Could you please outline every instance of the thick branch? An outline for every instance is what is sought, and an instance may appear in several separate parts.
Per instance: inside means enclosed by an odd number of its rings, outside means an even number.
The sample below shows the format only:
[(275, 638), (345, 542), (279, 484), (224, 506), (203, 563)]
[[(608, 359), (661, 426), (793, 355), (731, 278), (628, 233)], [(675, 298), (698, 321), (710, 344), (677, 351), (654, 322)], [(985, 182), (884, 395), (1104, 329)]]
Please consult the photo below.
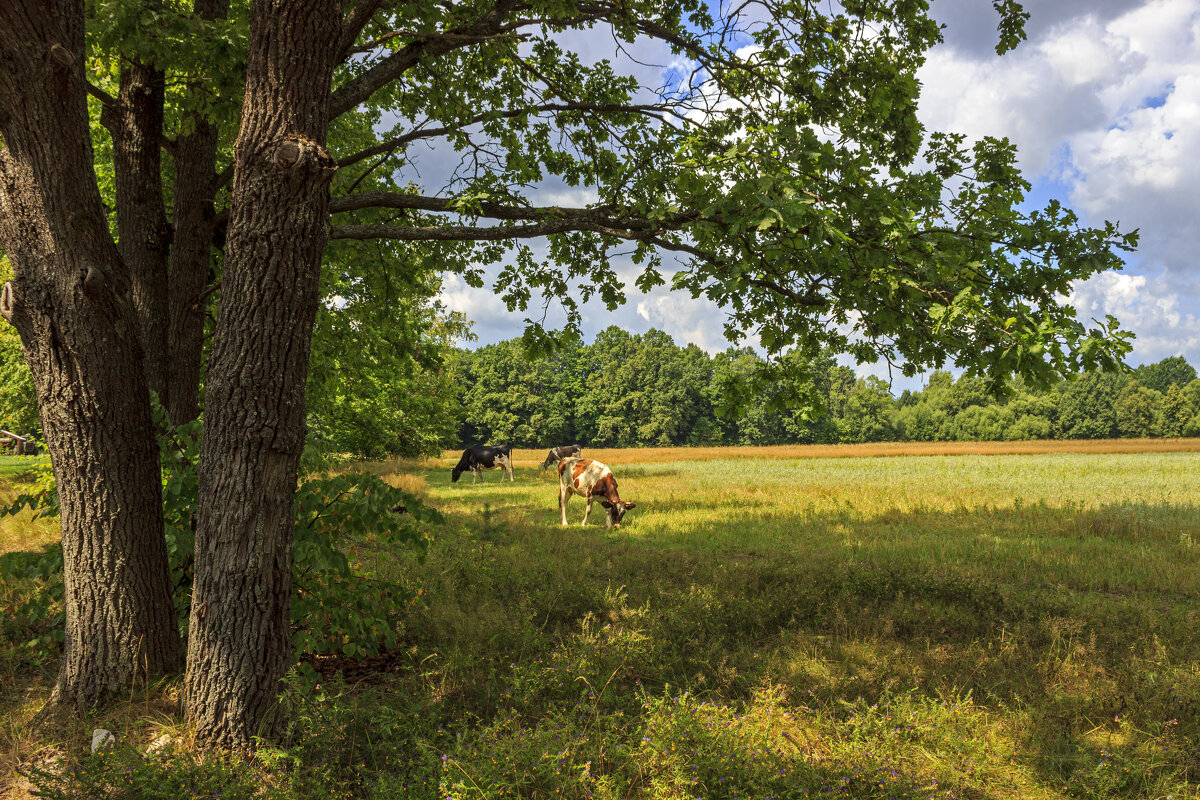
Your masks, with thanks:
[(500, 241), (508, 239), (529, 238), (572, 232), (590, 232), (621, 239), (632, 240), (649, 239), (655, 231), (617, 227), (576, 219), (560, 219), (526, 225), (486, 226), (397, 226), (377, 224), (330, 226), (330, 239), (388, 239), (404, 241)]
[(387, 0), (360, 0), (343, 19), (341, 34), (338, 45), (337, 60), (340, 62), (350, 55), (357, 37), (374, 16), (385, 4)]
[(597, 104), (573, 102), (569, 103), (548, 103), (500, 112), (486, 112), (460, 121), (451, 126), (444, 126), (433, 128), (419, 128), (338, 159), (339, 167), (345, 167), (374, 156), (396, 150), (412, 141), (442, 136), (480, 122), (512, 118), (550, 112), (562, 112), (583, 111), (601, 114), (640, 114), (659, 119), (661, 114), (670, 114), (685, 123), (692, 121), (667, 105), (653, 104)]
[(461, 226), (395, 226), (378, 224), (331, 226), (329, 230), (330, 239), (353, 239), (357, 240), (386, 239), (405, 241), (499, 241), (507, 239), (530, 238), (580, 230), (577, 224), (564, 221), (518, 226), (481, 227)]
[(480, 36), (489, 36), (501, 32), (505, 16), (519, 6), (515, 0), (500, 0), (491, 10), (476, 20), (447, 31), (435, 38), (426, 38), (409, 44), (390, 55), (333, 93), (329, 102), (329, 115), (332, 119), (356, 107), (389, 82), (397, 78), (424, 58), (432, 58), (475, 43)]
[[(512, 206), (485, 201), (463, 209), (450, 199), (392, 192), (377, 191), (330, 199), (330, 212), (335, 213), (374, 208), (403, 209), (439, 213), (457, 213), (498, 220), (517, 221), (562, 222), (582, 230), (592, 230), (598, 227), (622, 230), (642, 236), (680, 228), (700, 215), (694, 211), (682, 212), (662, 220), (651, 220), (638, 217), (614, 216), (603, 209), (589, 209), (558, 207), (532, 207)], [(382, 238), (398, 238), (391, 235)]]

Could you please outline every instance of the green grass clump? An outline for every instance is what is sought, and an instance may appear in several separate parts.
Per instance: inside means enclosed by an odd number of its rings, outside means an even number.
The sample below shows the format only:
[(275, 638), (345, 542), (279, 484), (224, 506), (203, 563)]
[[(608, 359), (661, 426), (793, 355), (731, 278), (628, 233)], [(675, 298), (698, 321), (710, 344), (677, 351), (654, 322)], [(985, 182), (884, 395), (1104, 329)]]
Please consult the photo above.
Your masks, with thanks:
[(250, 800), (266, 796), (256, 771), (240, 758), (212, 755), (202, 758), (170, 748), (157, 755), (145, 757), (127, 743), (119, 745), (72, 763), (56, 765), (54, 769), (32, 768), (26, 774), (37, 788), (38, 796), (50, 800), (179, 800), (183, 798), (219, 798), (223, 800)]

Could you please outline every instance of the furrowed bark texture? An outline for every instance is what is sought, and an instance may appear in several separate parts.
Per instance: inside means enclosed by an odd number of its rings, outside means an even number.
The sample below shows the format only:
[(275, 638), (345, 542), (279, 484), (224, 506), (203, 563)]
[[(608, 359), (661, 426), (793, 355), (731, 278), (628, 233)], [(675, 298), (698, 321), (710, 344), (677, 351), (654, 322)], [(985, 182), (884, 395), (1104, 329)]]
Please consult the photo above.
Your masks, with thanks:
[(167, 340), (167, 395), (165, 400), (171, 423), (177, 426), (199, 417), (199, 391), (202, 368), (205, 307), (203, 296), (211, 277), (211, 256), (215, 185), (215, 167), (218, 133), (214, 125), (197, 119), (195, 132), (179, 138), (175, 151), (176, 177), (174, 204), (174, 240), (170, 258), (170, 286)]
[(158, 461), (142, 354), (127, 269), (110, 237), (95, 178), (83, 79), (83, 3), (79, 0), (0, 0), (0, 222), (0, 246), (13, 263), (14, 279), (3, 291), (0, 312), (19, 330), (33, 378), (58, 487), (65, 568), (66, 625), (63, 658), (52, 701), (81, 708), (127, 693), (138, 676), (179, 669), (183, 654), (172, 603), (163, 528)]
[(236, 164), (218, 320), (206, 379), (205, 430), (201, 453), (195, 575), (186, 685), (187, 712), (203, 742), (227, 747), (248, 748), (254, 736), (271, 733), (280, 679), (291, 662), (290, 610), (294, 491), (305, 432), (305, 382), (318, 294), (319, 265), (327, 236), (328, 188), (335, 164), (325, 149), (327, 99), (340, 28), (341, 6), (336, 0), (255, 0), (251, 10), (251, 32), (245, 103), (235, 154)]
[(168, 399), (166, 351), (168, 308), (167, 264), (171, 238), (163, 199), (161, 158), (165, 81), (163, 72), (143, 64), (127, 63), (121, 69), (117, 102), (117, 122), (114, 128), (114, 173), (119, 247), (132, 278), (132, 299), (138, 318), (148, 384), (165, 404)]
[[(170, 288), (167, 339), (167, 397), (165, 401), (171, 423), (177, 426), (199, 417), (199, 390), (202, 368), (205, 309), (203, 297), (211, 278), (211, 252), (213, 236), (214, 199), (217, 188), (215, 167), (218, 142), (218, 128), (198, 114), (191, 114), (193, 132), (179, 137), (175, 149), (174, 236), (169, 269)], [(205, 19), (223, 19), (228, 13), (228, 0), (197, 0), (193, 6), (196, 16)]]

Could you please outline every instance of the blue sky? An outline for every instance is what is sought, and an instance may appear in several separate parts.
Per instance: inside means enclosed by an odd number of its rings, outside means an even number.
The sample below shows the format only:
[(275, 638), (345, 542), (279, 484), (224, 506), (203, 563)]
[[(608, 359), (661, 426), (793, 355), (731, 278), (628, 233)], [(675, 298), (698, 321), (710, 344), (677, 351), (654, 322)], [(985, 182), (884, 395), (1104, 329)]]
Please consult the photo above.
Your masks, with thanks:
[[(932, 14), (945, 25), (945, 42), (934, 49), (920, 75), (923, 85), (920, 116), (930, 130), (958, 131), (970, 137), (1006, 136), (1018, 146), (1023, 171), (1034, 186), (1029, 201), (1040, 205), (1052, 197), (1075, 209), (1086, 225), (1119, 220), (1122, 229), (1140, 228), (1141, 244), (1122, 272), (1102, 274), (1075, 286), (1070, 300), (1084, 319), (1112, 314), (1137, 335), (1130, 364), (1148, 363), (1179, 354), (1200, 367), (1200, 102), (1200, 0), (1026, 0), (1028, 41), (1003, 57), (994, 54), (996, 17), (989, 0), (932, 0)], [(631, 287), (625, 305), (613, 313), (594, 303), (584, 307), (584, 333), (589, 336), (613, 323), (635, 333), (659, 327), (681, 344), (691, 342), (711, 351), (724, 349), (721, 311), (711, 304), (660, 288), (649, 295), (641, 294)], [(525, 314), (507, 312), (490, 289), (474, 290), (449, 275), (442, 297), (449, 307), (468, 313), (480, 345), (520, 335)], [(638, 55), (644, 64), (668, 64), (670, 55), (650, 52)], [(577, 45), (586, 51), (598, 37), (581, 37)], [(551, 326), (562, 319), (552, 304), (547, 321)], [(897, 380), (894, 390), (911, 387)]]

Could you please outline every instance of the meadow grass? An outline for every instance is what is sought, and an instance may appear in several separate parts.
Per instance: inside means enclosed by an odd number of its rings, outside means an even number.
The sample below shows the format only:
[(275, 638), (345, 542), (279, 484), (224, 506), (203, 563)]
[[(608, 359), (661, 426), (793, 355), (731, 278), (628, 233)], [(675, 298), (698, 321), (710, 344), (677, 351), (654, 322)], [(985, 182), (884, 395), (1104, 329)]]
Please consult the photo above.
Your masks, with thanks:
[[(146, 792), (225, 782), (222, 797), (657, 798), (1200, 798), (1200, 452), (1066, 453), (815, 458), (808, 455), (728, 457), (683, 448), (674, 459), (589, 450), (614, 468), (622, 499), (638, 503), (618, 529), (605, 528), (600, 507), (582, 529), (583, 501), (568, 504), (569, 528), (559, 525), (556, 471), (536, 468), (545, 453), (517, 453), (517, 482), (448, 480), (452, 459), (369, 465), (389, 480), (421, 494), (446, 514), (425, 563), (376, 539), (352, 542), (349, 554), (367, 571), (420, 593), (398, 629), (403, 646), (368, 668), (330, 662), (316, 685), (294, 678), (282, 701), (292, 722), (285, 736), (258, 756), (258, 781), (240, 783), (183, 747), (146, 760), (133, 748), (170, 726), (186, 741), (186, 731), (160, 706), (109, 711), (129, 746), (100, 759), (82, 758), (76, 774), (39, 779), (60, 796), (173, 796)], [(9, 760), (29, 761), (46, 734)]]
[[(1200, 438), (1139, 439), (1039, 440), (1000, 442), (881, 442), (854, 444), (703, 447), (587, 448), (583, 455), (613, 465), (703, 460), (742, 460), (901, 456), (999, 455), (1071, 453), (1094, 454), (1162, 452), (1200, 452)], [(513, 449), (514, 463), (521, 468), (541, 465), (548, 449)], [(462, 450), (448, 450), (432, 462), (443, 465), (448, 469), (458, 462)], [(386, 469), (389, 462), (373, 462), (380, 469)]]

